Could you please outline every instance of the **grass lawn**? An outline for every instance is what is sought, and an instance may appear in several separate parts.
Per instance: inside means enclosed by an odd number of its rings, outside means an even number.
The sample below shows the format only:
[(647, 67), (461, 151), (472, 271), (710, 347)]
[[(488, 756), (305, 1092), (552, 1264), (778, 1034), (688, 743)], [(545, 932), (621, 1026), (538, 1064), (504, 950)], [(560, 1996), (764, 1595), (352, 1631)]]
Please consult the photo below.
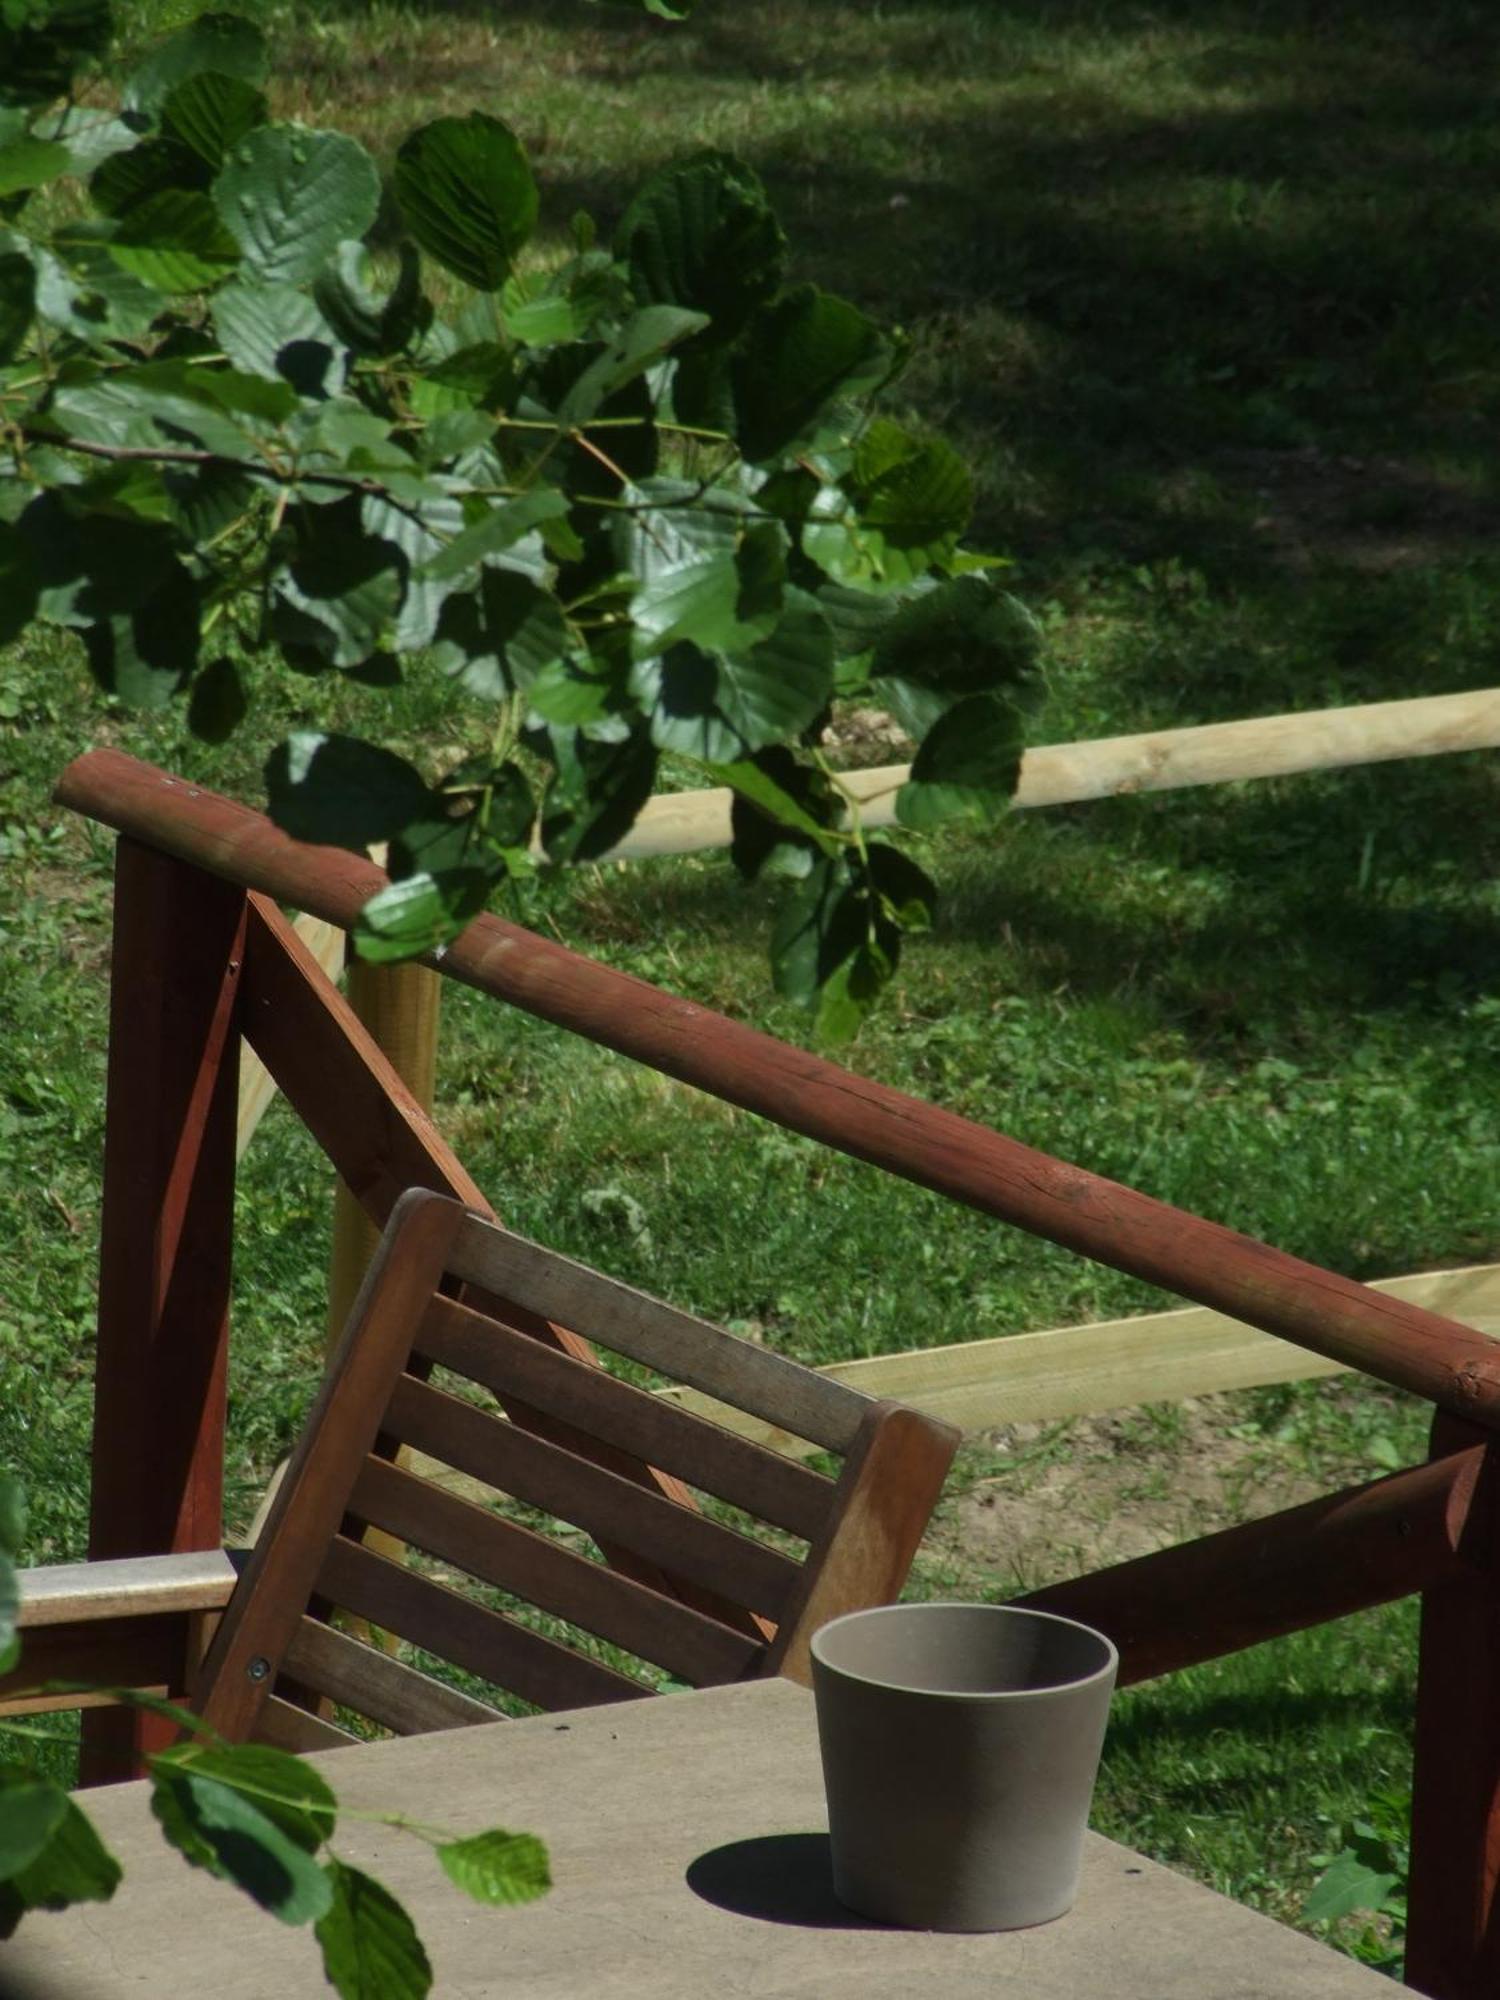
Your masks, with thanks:
[[(353, 130), (383, 154), (415, 122), (478, 105), (513, 121), (535, 156), (551, 242), (581, 203), (609, 220), (644, 169), (691, 145), (729, 146), (756, 164), (781, 204), (798, 268), (913, 334), (908, 412), (954, 436), (981, 481), (975, 541), (1002, 551), (1049, 636), (1042, 742), (1494, 684), (1500, 621), (1493, 430), (1500, 403), (1492, 185), (1500, 160), (1499, 21), (1471, 0), (1390, 0), (1379, 8), (1256, 0), (1091, 4), (703, 0), (691, 26), (644, 25), (566, 0), (420, 6), (270, 7), (281, 110)], [(1496, 1256), (1500, 795), (1493, 758), (1478, 754), (1020, 815), (997, 837), (950, 833), (934, 846), (943, 915), (848, 1058), (855, 1068), (1356, 1277)], [(812, 1362), (1151, 1309), (1152, 1290), (854, 1165), (489, 1002), (446, 998), (438, 1120), (509, 1223)], [(247, 743), (209, 752), (174, 715), (144, 725), (100, 708), (78, 656), (61, 642), (0, 655), (0, 1157), (11, 1225), (0, 1247), (0, 1452), (33, 1486), (38, 1560), (78, 1554), (85, 1528), (110, 844), (47, 806), (51, 778), (78, 749), (105, 739), (251, 799), (262, 752), (290, 722), (381, 716), (390, 698), (350, 684), (259, 682)], [(1342, 1819), (1404, 1779), (1411, 1705), (1410, 1607), (1248, 1655), (1126, 1698), (1106, 1764), (1101, 1824), (1290, 1919)], [(278, 1107), (246, 1160), (231, 1424), (231, 1505), (241, 1521), (309, 1397), (321, 1349), (329, 1190), (316, 1151)], [(579, 948), (795, 1040), (805, 1025), (768, 992), (765, 905), (711, 858), (582, 872), (545, 893), (535, 917)], [(1311, 1389), (1246, 1402), (1239, 1416), (1338, 1481), (1420, 1453), (1421, 1414), (1383, 1399)], [(456, 729), (419, 663), (393, 706), (400, 743), (418, 751)], [(131, 34), (197, 11), (136, 4)], [(998, 1578), (953, 1570), (953, 1587), (998, 1589)]]

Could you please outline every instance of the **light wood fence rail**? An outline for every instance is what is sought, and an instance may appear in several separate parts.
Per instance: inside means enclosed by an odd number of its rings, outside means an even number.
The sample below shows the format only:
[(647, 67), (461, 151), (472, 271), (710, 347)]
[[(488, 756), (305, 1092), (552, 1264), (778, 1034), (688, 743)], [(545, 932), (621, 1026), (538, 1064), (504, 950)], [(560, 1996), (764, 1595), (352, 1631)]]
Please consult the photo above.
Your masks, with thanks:
[[(1269, 777), (1500, 746), (1500, 688), (1479, 691), (1280, 715), (1029, 749), (1024, 756), (1014, 806), (1023, 809), (1218, 782)], [(649, 801), (628, 836), (605, 858), (638, 860), (728, 846), (732, 793), (725, 787), (659, 796)], [(895, 797), (911, 769), (905, 764), (841, 773), (843, 783), (862, 802), (862, 823), (873, 828), (895, 823)]]
[[(824, 1365), (819, 1372), (878, 1397), (895, 1398), (972, 1431), (1014, 1422), (1046, 1421), (1235, 1389), (1347, 1373), (1343, 1365), (1206, 1308), (1191, 1308)], [(1500, 1340), (1500, 1263), (1375, 1280), (1372, 1289), (1445, 1315)], [(675, 1390), (674, 1399), (753, 1440), (787, 1452), (806, 1452), (812, 1447), (691, 1391)]]

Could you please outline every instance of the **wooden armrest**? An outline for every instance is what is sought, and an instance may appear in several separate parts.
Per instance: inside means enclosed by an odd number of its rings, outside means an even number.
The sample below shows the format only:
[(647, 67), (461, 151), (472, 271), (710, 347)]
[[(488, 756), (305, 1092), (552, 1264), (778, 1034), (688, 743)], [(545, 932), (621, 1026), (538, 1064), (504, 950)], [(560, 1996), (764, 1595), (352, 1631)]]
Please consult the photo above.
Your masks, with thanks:
[(223, 1610), (236, 1582), (236, 1566), (229, 1552), (220, 1549), (39, 1567), (19, 1572), (20, 1604), (18, 1623), (21, 1629), (169, 1613)]

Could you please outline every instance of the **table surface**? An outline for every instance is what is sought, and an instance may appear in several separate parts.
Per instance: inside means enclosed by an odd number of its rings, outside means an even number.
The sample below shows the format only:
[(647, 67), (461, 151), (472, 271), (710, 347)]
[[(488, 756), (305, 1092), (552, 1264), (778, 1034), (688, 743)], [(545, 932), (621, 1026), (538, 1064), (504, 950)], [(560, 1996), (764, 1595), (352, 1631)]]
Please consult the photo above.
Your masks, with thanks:
[[(781, 2000), (907, 2000), (927, 1994), (965, 2000), (1073, 2000), (1098, 1992), (1117, 2000), (1386, 2000), (1394, 1989), (1382, 1976), (1091, 1833), (1078, 1904), (1066, 1918), (1030, 1931), (949, 1937), (871, 1925), (839, 1908), (829, 1888), (826, 1823), (811, 1695), (787, 1682), (770, 1681), (344, 1749), (317, 1756), (345, 1808), (398, 1811), (467, 1834), (495, 1824), (538, 1832), (550, 1847), (555, 1887), (542, 1902), (516, 1911), (479, 1908), (450, 1887), (424, 1845), (392, 1829), (346, 1821), (335, 1836), (335, 1851), (383, 1880), (413, 1914), (433, 1962), (436, 2000)], [(90, 1793), (87, 1808), (126, 1869), (113, 1903), (29, 1915), (0, 1955), (3, 2000), (119, 2000), (124, 1996), (251, 2000), (327, 1994), (315, 1937), (260, 1912), (235, 1888), (193, 1871), (165, 1844), (149, 1814), (147, 1785), (132, 1783)]]

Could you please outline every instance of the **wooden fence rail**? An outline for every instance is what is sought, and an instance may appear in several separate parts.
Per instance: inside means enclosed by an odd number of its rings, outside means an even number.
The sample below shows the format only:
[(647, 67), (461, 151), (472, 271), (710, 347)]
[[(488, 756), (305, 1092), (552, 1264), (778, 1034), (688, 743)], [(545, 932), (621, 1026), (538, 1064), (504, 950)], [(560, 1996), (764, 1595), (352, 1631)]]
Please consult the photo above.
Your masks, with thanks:
[[(432, 960), (445, 974), (782, 1125), (983, 1212), (1412, 1392), (1460, 1415), (1500, 1419), (1500, 1358), (1482, 1333), (1380, 1293), (806, 1053), (487, 914)], [(155, 850), (344, 928), (387, 878), (374, 864), (346, 851), (295, 843), (261, 815), (113, 750), (98, 750), (69, 765), (56, 790), (59, 801)]]
[[(1027, 749), (1013, 806), (1025, 809), (1218, 782), (1269, 777), (1500, 746), (1500, 688), (1480, 691), (1282, 715)], [(635, 859), (690, 853), (729, 845), (731, 793), (727, 788), (712, 788), (652, 798), (630, 832), (606, 859)], [(896, 795), (910, 772), (906, 764), (841, 773), (842, 781), (861, 803), (862, 823), (871, 828), (894, 824)]]

